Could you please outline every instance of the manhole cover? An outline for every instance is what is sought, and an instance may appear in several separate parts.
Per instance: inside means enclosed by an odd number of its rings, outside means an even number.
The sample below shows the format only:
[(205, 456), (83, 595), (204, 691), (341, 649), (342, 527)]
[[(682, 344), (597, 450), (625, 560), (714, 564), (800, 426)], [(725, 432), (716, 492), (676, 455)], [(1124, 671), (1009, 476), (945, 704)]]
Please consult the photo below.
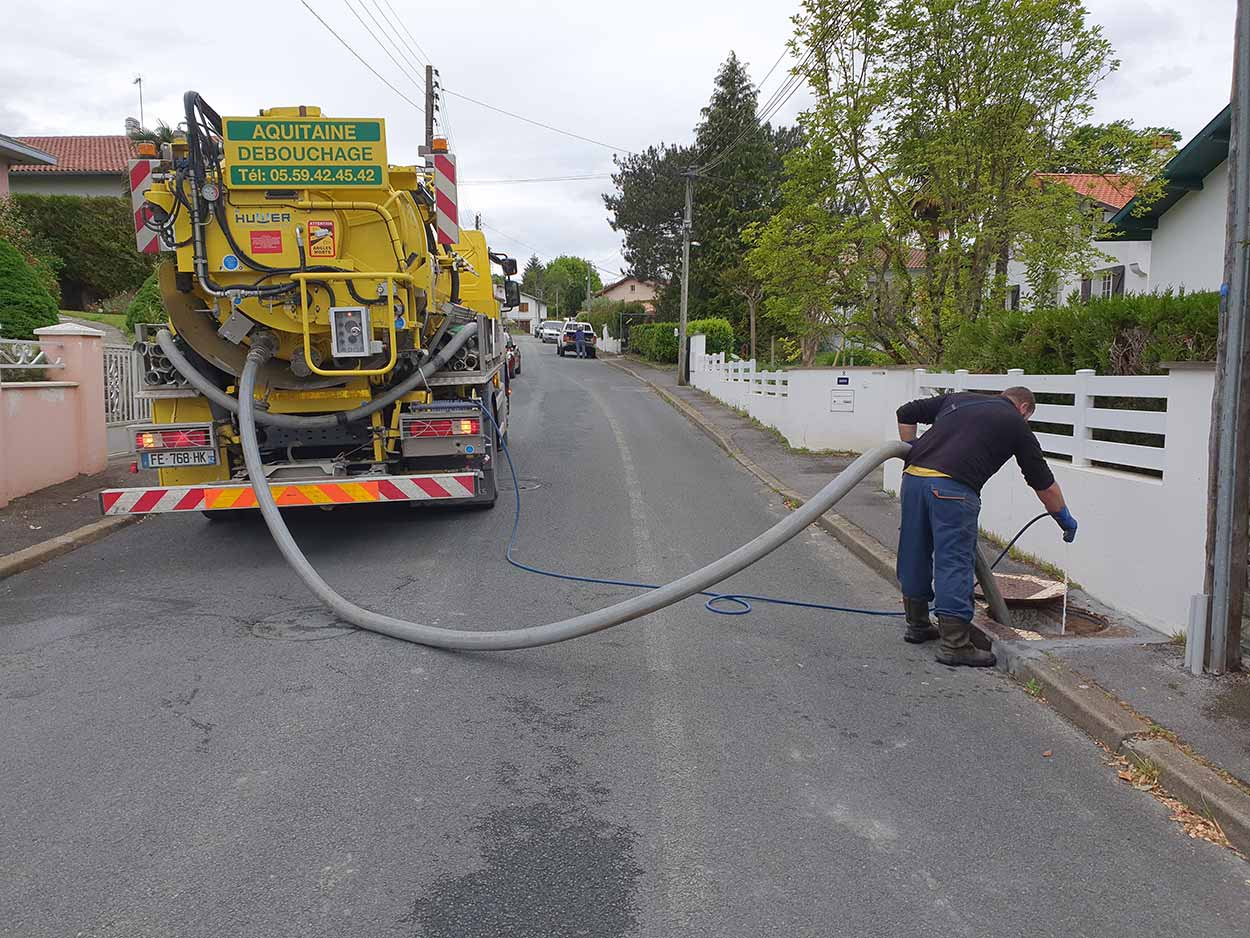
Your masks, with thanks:
[(279, 613), (254, 623), (247, 628), (254, 637), (270, 640), (297, 641), (318, 641), (336, 638), (355, 632), (355, 628), (338, 620), (325, 610), (318, 608), (308, 608)]
[(518, 486), (521, 491), (531, 491), (539, 488), (543, 486), (543, 482), (535, 479), (522, 479), (518, 479)]
[[(1067, 587), (1061, 582), (1026, 574), (1010, 574), (994, 573), (994, 579), (1004, 600), (1008, 605), (1025, 604), (1033, 605), (1054, 602), (1062, 599)], [(982, 596), (979, 584), (976, 591), (977, 596)]]

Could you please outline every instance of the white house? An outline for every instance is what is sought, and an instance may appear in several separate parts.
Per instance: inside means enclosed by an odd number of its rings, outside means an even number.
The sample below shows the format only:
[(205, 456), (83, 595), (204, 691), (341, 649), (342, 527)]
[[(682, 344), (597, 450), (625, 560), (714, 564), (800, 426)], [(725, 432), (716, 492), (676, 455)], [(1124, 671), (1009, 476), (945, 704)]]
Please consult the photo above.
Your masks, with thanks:
[(55, 166), (58, 161), (54, 155), (20, 140), (0, 134), (0, 199), (10, 194), (9, 174), (10, 166), (16, 164), (26, 166), (38, 165)]
[(627, 276), (607, 285), (595, 294), (595, 298), (606, 298), (614, 301), (635, 302), (641, 303), (649, 314), (654, 315), (658, 293), (662, 290), (664, 285), (658, 282), (642, 280), (632, 276)]
[(1228, 158), (1231, 121), (1231, 105), (1226, 107), (1181, 149), (1163, 169), (1164, 195), (1143, 211), (1136, 200), (1130, 201), (1110, 220), (1122, 233), (1124, 242), (1148, 246), (1148, 289), (1217, 290), (1223, 281), (1228, 189)]
[[(520, 328), (528, 332), (533, 330), (534, 325), (548, 319), (548, 307), (544, 301), (525, 293), (521, 293), (521, 301), (518, 307), (504, 312), (505, 321), (517, 323)], [(502, 304), (504, 300), (504, 290), (501, 284), (496, 283), (494, 287), (494, 293), (496, 300)]]
[[(1083, 300), (1132, 293), (1147, 292), (1151, 247), (1148, 240), (1118, 237), (1114, 239), (1094, 241), (1094, 247), (1106, 257), (1098, 261), (1098, 266), (1087, 275), (1072, 271), (1061, 280), (1055, 297), (1036, 298), (1032, 296), (1025, 265), (1018, 260), (1009, 259), (1007, 304), (1010, 309), (1063, 303), (1071, 293), (1078, 292)], [(1130, 181), (1114, 174), (1037, 173), (1037, 179), (1043, 184), (1065, 184), (1090, 201), (1103, 212), (1103, 221), (1110, 221), (1131, 202), (1134, 192)]]

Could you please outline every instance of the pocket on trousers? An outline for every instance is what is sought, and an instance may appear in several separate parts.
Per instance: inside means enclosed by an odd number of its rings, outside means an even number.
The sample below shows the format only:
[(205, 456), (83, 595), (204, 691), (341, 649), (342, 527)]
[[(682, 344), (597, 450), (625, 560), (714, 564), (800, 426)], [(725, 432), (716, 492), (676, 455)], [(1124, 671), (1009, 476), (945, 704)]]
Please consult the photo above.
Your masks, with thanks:
[(952, 501), (963, 502), (967, 501), (967, 496), (963, 495), (945, 494), (935, 488), (931, 490), (933, 496), (944, 501)]

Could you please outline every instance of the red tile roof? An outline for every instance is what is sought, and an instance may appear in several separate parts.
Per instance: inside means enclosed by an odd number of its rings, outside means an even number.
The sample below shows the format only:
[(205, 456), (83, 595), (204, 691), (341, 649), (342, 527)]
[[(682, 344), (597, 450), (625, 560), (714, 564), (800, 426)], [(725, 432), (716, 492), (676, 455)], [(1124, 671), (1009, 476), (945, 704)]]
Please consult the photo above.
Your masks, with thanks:
[(909, 255), (906, 262), (907, 269), (914, 270), (924, 270), (927, 266), (927, 258), (925, 249), (913, 247), (909, 249)]
[(1117, 210), (1123, 208), (1136, 193), (1136, 183), (1129, 177), (1113, 174), (1037, 173), (1037, 178), (1062, 182), (1074, 189), (1078, 193)]
[(32, 173), (126, 175), (127, 161), (133, 157), (134, 146), (126, 135), (101, 135), (97, 136), (27, 136), (14, 138), (21, 142), (45, 151), (56, 157), (57, 165), (14, 164), (9, 171), (14, 174)]

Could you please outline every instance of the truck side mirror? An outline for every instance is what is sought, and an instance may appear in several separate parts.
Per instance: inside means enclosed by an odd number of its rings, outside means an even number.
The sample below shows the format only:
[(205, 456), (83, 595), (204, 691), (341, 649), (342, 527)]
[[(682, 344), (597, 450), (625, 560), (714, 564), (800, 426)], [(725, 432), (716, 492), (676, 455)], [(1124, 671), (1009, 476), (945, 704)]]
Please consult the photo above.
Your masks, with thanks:
[[(505, 301), (503, 305), (504, 309), (510, 310), (518, 307), (521, 301), (520, 298), (521, 294), (520, 285), (517, 281), (511, 280), (504, 280), (504, 297)], [(515, 269), (515, 261), (513, 265)]]
[(515, 276), (519, 270), (516, 258), (506, 257), (501, 260), (501, 267), (505, 277)]

